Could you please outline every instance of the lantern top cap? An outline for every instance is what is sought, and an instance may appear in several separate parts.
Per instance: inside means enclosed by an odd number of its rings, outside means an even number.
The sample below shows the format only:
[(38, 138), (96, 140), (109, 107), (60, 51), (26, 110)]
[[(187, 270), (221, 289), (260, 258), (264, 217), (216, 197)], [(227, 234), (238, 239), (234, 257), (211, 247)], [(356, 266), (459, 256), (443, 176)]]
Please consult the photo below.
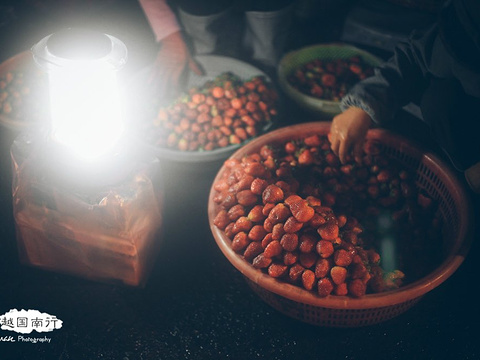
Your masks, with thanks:
[(31, 48), (35, 62), (43, 69), (49, 71), (61, 67), (65, 68), (83, 62), (103, 62), (109, 64), (114, 70), (118, 70), (125, 65), (127, 58), (127, 49), (123, 42), (112, 36), (99, 32), (85, 29), (73, 28), (68, 28), (52, 34), (45, 37)]

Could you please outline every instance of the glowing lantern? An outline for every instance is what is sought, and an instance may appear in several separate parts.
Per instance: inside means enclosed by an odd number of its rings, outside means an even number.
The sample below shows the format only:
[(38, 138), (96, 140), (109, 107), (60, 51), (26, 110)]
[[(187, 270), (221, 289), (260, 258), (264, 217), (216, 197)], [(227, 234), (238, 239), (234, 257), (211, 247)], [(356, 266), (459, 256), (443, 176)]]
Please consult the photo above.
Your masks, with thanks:
[(42, 131), (28, 131), (19, 135), (11, 147), (13, 174), (12, 198), (20, 260), (24, 264), (99, 280), (116, 281), (135, 286), (144, 285), (159, 249), (158, 234), (162, 224), (162, 207), (163, 189), (160, 177), (159, 161), (154, 155), (128, 146), (128, 138), (123, 134), (125, 129), (121, 95), (117, 83), (117, 71), (126, 63), (127, 53), (124, 43), (111, 36), (86, 30), (67, 29), (44, 38), (31, 49), (38, 65), (48, 72), (51, 103), (51, 122), (47, 135)]
[(115, 37), (101, 33), (80, 29), (67, 29), (45, 37), (32, 48), (35, 61), (48, 73), (49, 78), (51, 110), (51, 133), (54, 140), (66, 146), (77, 156), (84, 159), (94, 159), (108, 153), (118, 143), (124, 131), (124, 116), (121, 104), (123, 103), (117, 82), (117, 71), (123, 67), (127, 59), (127, 50), (124, 44)]

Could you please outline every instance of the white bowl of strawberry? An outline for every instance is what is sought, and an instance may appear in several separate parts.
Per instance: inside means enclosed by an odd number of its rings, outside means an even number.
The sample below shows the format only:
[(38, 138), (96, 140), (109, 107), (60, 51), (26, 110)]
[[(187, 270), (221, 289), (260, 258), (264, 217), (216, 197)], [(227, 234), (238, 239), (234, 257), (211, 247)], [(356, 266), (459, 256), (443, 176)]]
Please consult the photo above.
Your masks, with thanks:
[(149, 117), (137, 129), (139, 136), (160, 158), (180, 163), (199, 163), (223, 161), (242, 145), (273, 127), (278, 114), (278, 95), (270, 78), (260, 70), (244, 62), (231, 58), (211, 55), (195, 57), (205, 72), (204, 77), (192, 73), (188, 76), (187, 91), (170, 103), (157, 106)]

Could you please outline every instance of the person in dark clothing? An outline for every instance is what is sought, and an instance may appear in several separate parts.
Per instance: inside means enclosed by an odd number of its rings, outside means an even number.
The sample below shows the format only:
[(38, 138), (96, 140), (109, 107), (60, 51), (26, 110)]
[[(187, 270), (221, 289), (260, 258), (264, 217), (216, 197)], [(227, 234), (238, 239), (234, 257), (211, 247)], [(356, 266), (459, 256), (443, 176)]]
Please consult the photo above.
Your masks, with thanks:
[(332, 122), (330, 137), (332, 149), (344, 163), (351, 153), (356, 161), (361, 161), (362, 146), (368, 129), (373, 125), (386, 127), (398, 120), (398, 109), (411, 102), (418, 104), (421, 110), (422, 117), (436, 143), (457, 170), (464, 173), (467, 181), (474, 192), (480, 193), (480, 107), (480, 0), (453, 0), (446, 3), (440, 14), (439, 21), (424, 33), (414, 32), (408, 42), (399, 43), (392, 58), (376, 69), (375, 75), (362, 81), (352, 88), (341, 102), (343, 112), (335, 117)]

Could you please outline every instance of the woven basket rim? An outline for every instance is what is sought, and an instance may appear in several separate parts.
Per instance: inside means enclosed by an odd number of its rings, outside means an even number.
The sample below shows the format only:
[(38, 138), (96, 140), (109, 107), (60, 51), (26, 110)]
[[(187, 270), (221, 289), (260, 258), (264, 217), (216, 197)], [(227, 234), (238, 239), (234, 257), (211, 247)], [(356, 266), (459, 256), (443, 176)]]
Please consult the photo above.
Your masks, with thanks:
[[(473, 224), (471, 220), (471, 204), (463, 186), (445, 163), (434, 154), (425, 152), (421, 160), (431, 166), (435, 165), (444, 175), (448, 182), (447, 188), (454, 192), (453, 196), (457, 204), (461, 204), (459, 218), (462, 222), (456, 242), (450, 253), (442, 263), (432, 272), (420, 279), (399, 289), (376, 294), (369, 294), (359, 298), (331, 295), (322, 299), (313, 292), (271, 277), (260, 270), (256, 269), (241, 256), (233, 251), (230, 246), (230, 241), (221, 230), (216, 227), (213, 223), (218, 207), (213, 200), (215, 192), (213, 184), (218, 181), (225, 169), (222, 165), (216, 176), (209, 194), (208, 213), (210, 227), (215, 240), (220, 249), (234, 267), (250, 280), (269, 291), (294, 301), (319, 307), (335, 309), (370, 309), (391, 306), (409, 301), (422, 296), (440, 285), (454, 273), (463, 262), (468, 252), (473, 236)], [(324, 133), (330, 128), (330, 121), (321, 121), (288, 126), (275, 130), (256, 139), (235, 152), (231, 157), (239, 159), (266, 143), (271, 143), (274, 139), (305, 136), (301, 132), (307, 129), (309, 134), (318, 133)], [(370, 129), (367, 135), (368, 138), (375, 138), (388, 137), (397, 139), (405, 146), (422, 151), (419, 146), (401, 136), (382, 129)]]

